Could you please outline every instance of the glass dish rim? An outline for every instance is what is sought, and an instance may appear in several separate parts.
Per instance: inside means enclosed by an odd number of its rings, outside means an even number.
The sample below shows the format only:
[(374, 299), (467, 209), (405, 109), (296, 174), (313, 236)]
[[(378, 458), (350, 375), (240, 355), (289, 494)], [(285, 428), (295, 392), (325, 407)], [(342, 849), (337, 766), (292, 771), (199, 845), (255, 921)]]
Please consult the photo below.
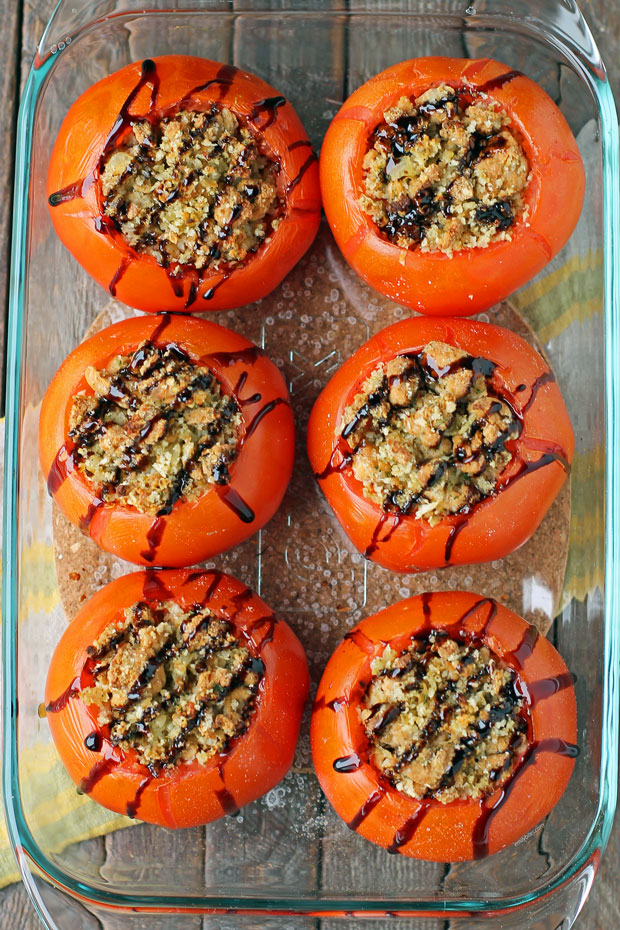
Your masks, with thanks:
[[(225, 898), (210, 896), (133, 895), (99, 888), (66, 875), (39, 847), (28, 826), (21, 804), (18, 771), (17, 730), (17, 673), (15, 645), (17, 641), (17, 474), (21, 380), (20, 362), (24, 337), (22, 312), (26, 274), (26, 240), (28, 228), (28, 199), (22, 194), (29, 189), (32, 136), (36, 103), (59, 52), (42, 58), (37, 55), (29, 73), (19, 111), (17, 130), (7, 347), (2, 617), (3, 699), (3, 793), (7, 830), (21, 873), (32, 895), (38, 898), (30, 863), (57, 887), (84, 901), (107, 907), (164, 913), (181, 909), (188, 912), (220, 912), (241, 907), (243, 912), (321, 915), (329, 911), (347, 912), (353, 903), (357, 911), (383, 913), (384, 899), (326, 898), (313, 894), (297, 899), (290, 896)], [(620, 539), (613, 538), (609, 528), (620, 525), (620, 473), (616, 448), (620, 443), (620, 376), (612, 363), (620, 356), (620, 320), (614, 310), (620, 306), (620, 286), (614, 268), (620, 256), (620, 194), (614, 181), (619, 176), (617, 115), (609, 83), (580, 63), (599, 111), (602, 129), (604, 280), (606, 451), (606, 495), (605, 616), (601, 764), (599, 802), (592, 826), (578, 853), (543, 889), (520, 896), (483, 901), (389, 901), (389, 910), (422, 916), (479, 914), (493, 916), (525, 907), (572, 881), (592, 861), (598, 859), (608, 840), (616, 805), (618, 769), (618, 713), (620, 638)], [(558, 33), (553, 36), (561, 51), (574, 63), (575, 54)], [(496, 22), (497, 13), (477, 13), (477, 26)], [(355, 11), (329, 10), (331, 15), (368, 16), (368, 9)], [(274, 10), (242, 11), (244, 16), (274, 15)], [(152, 10), (159, 15), (178, 14), (180, 10)], [(133, 16), (138, 10), (113, 14)], [(376, 11), (377, 15), (390, 15), (388, 11)], [(456, 15), (437, 11), (446, 18)], [(221, 16), (223, 11), (205, 11)], [(524, 21), (520, 28), (529, 31)]]

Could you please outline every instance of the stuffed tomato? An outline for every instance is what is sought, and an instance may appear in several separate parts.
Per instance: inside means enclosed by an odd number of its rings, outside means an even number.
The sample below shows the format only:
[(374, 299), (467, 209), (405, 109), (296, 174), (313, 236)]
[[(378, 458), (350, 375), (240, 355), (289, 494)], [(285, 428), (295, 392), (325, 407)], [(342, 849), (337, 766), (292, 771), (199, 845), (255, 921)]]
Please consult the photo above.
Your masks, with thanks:
[(308, 452), (312, 468), (323, 492), (351, 541), (365, 556), (394, 571), (412, 572), (501, 558), (522, 545), (537, 528), (566, 479), (575, 445), (569, 417), (553, 373), (540, 355), (518, 335), (492, 325), (460, 319), (416, 317), (386, 327), (360, 348), (334, 375), (313, 406), (308, 428)]
[(427, 593), (396, 604), (359, 623), (331, 656), (318, 689), (311, 724), (312, 753), (319, 781), (332, 806), (349, 827), (391, 853), (444, 862), (482, 858), (519, 839), (545, 817), (560, 798), (570, 779), (578, 752), (576, 741), (576, 706), (572, 675), (552, 645), (524, 620), (491, 599), (468, 592)]
[(309, 682), (305, 652), (291, 629), (242, 583), (222, 572), (170, 570), (139, 572), (116, 579), (98, 592), (72, 621), (54, 652), (45, 689), (46, 707), (51, 733), (64, 765), (79, 790), (113, 811), (171, 828), (196, 826), (215, 820), (262, 796), (282, 779), (292, 763)]
[(489, 59), (473, 60), (431, 57), (402, 62), (373, 77), (350, 96), (330, 125), (322, 147), (320, 168), (322, 195), (327, 218), (344, 257), (364, 280), (391, 299), (424, 313), (471, 315), (503, 299), (541, 270), (567, 241), (578, 219), (584, 198), (585, 174), (578, 147), (564, 116), (542, 88), (523, 74)]
[(277, 511), (291, 476), (294, 451), (294, 425), (286, 385), (278, 369), (261, 350), (246, 339), (214, 323), (191, 317), (165, 315), (124, 320), (91, 337), (75, 349), (56, 373), (43, 399), (40, 418), (40, 462), (49, 490), (66, 516), (104, 549), (137, 564), (175, 567), (193, 564), (232, 547), (257, 532)]
[(52, 221), (61, 240), (89, 273), (115, 297), (144, 312), (221, 310), (253, 302), (272, 291), (314, 240), (320, 217), (320, 197), (316, 157), (300, 121), (289, 101), (261, 79), (236, 67), (189, 56), (169, 55), (128, 65), (89, 88), (70, 108), (54, 144), (47, 181), (48, 202)]

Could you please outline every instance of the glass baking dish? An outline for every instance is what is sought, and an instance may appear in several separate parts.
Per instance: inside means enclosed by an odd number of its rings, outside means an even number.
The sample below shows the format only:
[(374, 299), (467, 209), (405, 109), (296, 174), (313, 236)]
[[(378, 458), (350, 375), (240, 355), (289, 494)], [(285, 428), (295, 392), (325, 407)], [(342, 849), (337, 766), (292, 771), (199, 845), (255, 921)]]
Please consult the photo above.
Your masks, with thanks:
[[(620, 507), (617, 458), (620, 439), (617, 293), (618, 229), (617, 123), (612, 97), (592, 35), (572, 0), (483, 0), (471, 5), (455, 0), (305, 0), (212, 0), (151, 3), (148, 12), (129, 0), (60, 1), (43, 37), (24, 93), (19, 120), (8, 354), (3, 576), (4, 722), (4, 799), (9, 830), (24, 881), (46, 926), (66, 930), (102, 927), (330, 928), (333, 918), (399, 918), (416, 930), (481, 926), (554, 930), (570, 927), (585, 900), (611, 827), (617, 795), (618, 584)], [(322, 500), (305, 459), (303, 437), (310, 405), (332, 372), (369, 334), (407, 313), (368, 290), (345, 266), (325, 228), (305, 259), (270, 299), (216, 318), (261, 344), (287, 375), (297, 422), (299, 451), (292, 486), (278, 515), (262, 533), (216, 563), (249, 582), (296, 629), (308, 650), (315, 685), (330, 652), (353, 622), (414, 591), (464, 586), (504, 598), (518, 613), (542, 623), (576, 677), (580, 755), (568, 790), (546, 821), (516, 844), (483, 861), (447, 866), (390, 856), (348, 830), (328, 808), (311, 768), (306, 721), (293, 770), (267, 797), (207, 828), (176, 833), (140, 824), (101, 840), (61, 845), (45, 826), (50, 810), (39, 799), (75, 791), (66, 776), (52, 786), (41, 772), (38, 791), (32, 791), (29, 761), (34, 751), (54, 754), (46, 722), (38, 716), (48, 660), (66, 621), (61, 582), (39, 597), (36, 553), (50, 548), (52, 515), (35, 454), (38, 404), (53, 372), (105, 307), (109, 319), (126, 314), (80, 269), (53, 233), (45, 200), (45, 179), (52, 143), (68, 106), (90, 84), (130, 61), (173, 52), (200, 55), (254, 70), (293, 101), (318, 151), (327, 125), (348, 93), (371, 75), (404, 58), (428, 54), (496, 58), (537, 80), (558, 103), (577, 137), (587, 170), (586, 202), (578, 228), (558, 259), (506, 306), (482, 316), (514, 326), (516, 307), (553, 363), (575, 427), (577, 450), (572, 478), (572, 517), (555, 509), (537, 533), (548, 533), (522, 555), (456, 575), (452, 569), (416, 578), (393, 575), (356, 555)], [(130, 567), (103, 555), (89, 582), (92, 590)], [(103, 820), (99, 834), (119, 824)]]

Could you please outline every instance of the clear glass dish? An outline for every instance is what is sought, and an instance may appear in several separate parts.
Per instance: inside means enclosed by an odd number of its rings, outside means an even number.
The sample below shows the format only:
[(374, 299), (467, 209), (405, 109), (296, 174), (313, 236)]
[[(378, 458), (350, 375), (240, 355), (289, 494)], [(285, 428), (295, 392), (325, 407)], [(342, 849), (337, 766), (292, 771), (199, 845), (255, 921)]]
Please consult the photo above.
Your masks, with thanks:
[[(329, 927), (331, 916), (403, 916), (403, 926), (433, 929), (477, 926), (555, 930), (570, 927), (585, 900), (611, 827), (616, 799), (618, 743), (619, 493), (620, 406), (618, 295), (614, 269), (618, 262), (618, 137), (614, 104), (593, 38), (572, 0), (483, 0), (471, 6), (457, 0), (295, 1), (184, 0), (182, 11), (152, 0), (148, 13), (132, 0), (60, 1), (40, 44), (21, 105), (18, 140), (8, 356), (3, 574), (4, 726), (4, 797), (8, 826), (24, 881), (46, 926), (68, 930), (103, 926), (193, 928)], [(568, 790), (547, 820), (518, 843), (484, 861), (450, 867), (389, 856), (346, 829), (323, 799), (310, 765), (306, 723), (293, 771), (268, 797), (203, 830), (173, 833), (142, 825), (114, 836), (135, 836), (106, 858), (85, 842), (58, 849), (45, 825), (49, 812), (29, 787), (28, 752), (51, 743), (46, 722), (37, 715), (47, 664), (65, 621), (56, 588), (38, 599), (31, 555), (51, 540), (51, 511), (35, 454), (38, 403), (54, 371), (110, 299), (86, 276), (53, 234), (45, 200), (45, 180), (51, 145), (69, 104), (93, 82), (130, 61), (172, 52), (199, 54), (255, 71), (291, 98), (318, 150), (324, 130), (344, 97), (369, 76), (397, 61), (423, 53), (496, 58), (536, 79), (559, 104), (577, 137), (587, 170), (586, 204), (578, 228), (560, 257), (513, 301), (552, 360), (575, 426), (577, 449), (572, 481), (572, 520), (568, 537), (568, 567), (557, 609), (546, 565), (528, 562), (527, 554), (512, 565), (510, 605), (524, 615), (555, 619), (549, 634), (576, 676), (580, 755)], [(303, 430), (312, 401), (337, 364), (373, 332), (406, 312), (393, 304), (386, 307), (347, 270), (325, 228), (304, 263), (264, 304), (217, 317), (265, 346), (289, 378), (298, 427), (299, 456), (291, 489), (279, 514), (262, 534), (217, 562), (250, 583), (297, 630), (308, 649), (314, 682), (339, 638), (358, 619), (413, 590), (413, 579), (393, 575), (357, 557), (321, 499), (303, 453)], [(501, 595), (504, 567), (494, 562), (464, 583)], [(92, 579), (92, 588), (131, 566), (103, 563)], [(422, 581), (431, 590), (456, 585), (450, 569)], [(561, 545), (549, 552), (552, 576), (562, 575)], [(57, 786), (41, 785), (43, 793), (74, 791), (68, 779)], [(514, 319), (502, 309), (493, 319)]]

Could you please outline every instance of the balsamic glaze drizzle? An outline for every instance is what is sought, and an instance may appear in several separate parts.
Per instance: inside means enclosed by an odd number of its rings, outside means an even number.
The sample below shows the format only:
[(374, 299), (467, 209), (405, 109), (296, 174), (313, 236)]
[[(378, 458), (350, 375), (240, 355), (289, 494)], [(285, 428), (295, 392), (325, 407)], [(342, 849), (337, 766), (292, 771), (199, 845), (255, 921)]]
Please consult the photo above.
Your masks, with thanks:
[(84, 742), (85, 747), (90, 751), (95, 752), (100, 752), (103, 745), (103, 738), (98, 731), (93, 731), (85, 737)]
[(478, 93), (488, 93), (494, 90), (502, 88), (506, 84), (518, 77), (523, 76), (523, 73), (517, 70), (510, 70), (495, 78), (491, 79), (475, 88)]
[(233, 796), (227, 788), (224, 781), (224, 765), (223, 763), (218, 766), (218, 773), (222, 782), (222, 787), (214, 791), (219, 801), (225, 814), (232, 814), (237, 812), (238, 807)]
[(68, 686), (62, 694), (57, 698), (49, 702), (45, 707), (46, 713), (58, 713), (65, 709), (72, 698), (76, 697), (81, 689), (81, 675), (78, 675)]
[(255, 518), (255, 514), (251, 507), (249, 506), (232, 486), (228, 485), (224, 486), (216, 485), (216, 492), (220, 498), (233, 513), (243, 522), (248, 524), (253, 522)]
[(154, 520), (146, 534), (147, 545), (147, 549), (141, 551), (139, 556), (147, 562), (152, 564), (154, 561), (165, 530), (166, 522), (163, 517), (159, 516)]
[(347, 822), (347, 826), (352, 830), (356, 830), (381, 800), (385, 795), (385, 789), (380, 787), (371, 793), (353, 818)]
[(312, 152), (300, 168), (298, 173), (294, 179), (290, 182), (286, 188), (286, 194), (289, 195), (300, 182), (307, 171), (314, 162), (318, 161), (316, 153)]
[(539, 389), (545, 384), (555, 382), (555, 378), (552, 372), (548, 371), (539, 376), (534, 382), (531, 389), (531, 393), (529, 399), (523, 407), (521, 413), (523, 415), (530, 409), (536, 398)]
[(333, 767), (336, 772), (343, 773), (350, 773), (358, 770), (362, 766), (362, 761), (357, 753), (350, 753), (352, 754), (342, 757), (336, 758), (333, 763)]
[(173, 597), (173, 593), (169, 590), (162, 580), (160, 569), (147, 569), (144, 573), (143, 592), (143, 596), (147, 603), (164, 601)]
[(288, 102), (283, 95), (278, 95), (270, 98), (266, 98), (258, 101), (254, 104), (253, 108), (248, 117), (249, 122), (256, 122), (258, 118), (262, 113), (266, 114), (266, 119), (258, 128), (263, 131), (273, 125), (277, 117), (277, 110)]
[(540, 741), (536, 741), (531, 744), (521, 758), (511, 778), (500, 791), (498, 796), (488, 804), (484, 805), (474, 827), (473, 838), (474, 859), (485, 858), (489, 853), (489, 834), (493, 818), (508, 799), (520, 777), (529, 766), (536, 763), (537, 757), (540, 752), (549, 752), (570, 758), (576, 758), (579, 753), (579, 749), (576, 745), (557, 738), (550, 738)]
[(154, 775), (150, 773), (142, 779), (139, 785), (135, 795), (132, 801), (127, 802), (126, 807), (126, 814), (130, 819), (135, 819), (139, 809), (141, 798), (145, 790), (153, 780)]

